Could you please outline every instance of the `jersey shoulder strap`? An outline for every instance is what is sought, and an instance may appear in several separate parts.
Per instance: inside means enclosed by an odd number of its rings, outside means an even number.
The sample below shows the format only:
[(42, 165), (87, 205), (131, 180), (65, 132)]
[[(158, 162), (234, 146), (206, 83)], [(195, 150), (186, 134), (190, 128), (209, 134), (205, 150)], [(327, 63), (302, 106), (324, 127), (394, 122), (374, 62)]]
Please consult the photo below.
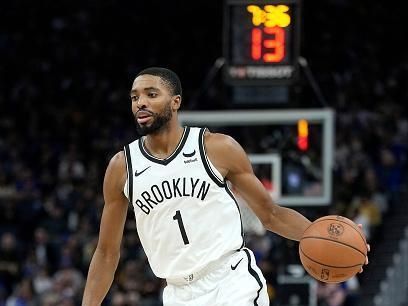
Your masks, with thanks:
[(209, 128), (203, 127), (199, 129), (198, 142), (201, 159), (205, 169), (210, 178), (220, 187), (225, 187), (226, 182), (222, 176), (219, 172), (211, 162), (207, 155), (206, 149), (205, 146), (205, 132), (209, 130), (207, 129)]
[(125, 185), (124, 192), (128, 199), (130, 204), (134, 203), (133, 202), (133, 182), (134, 164), (131, 157), (132, 156), (131, 151), (138, 147), (138, 143), (141, 139), (138, 139), (124, 146), (124, 152), (126, 164), (127, 178)]

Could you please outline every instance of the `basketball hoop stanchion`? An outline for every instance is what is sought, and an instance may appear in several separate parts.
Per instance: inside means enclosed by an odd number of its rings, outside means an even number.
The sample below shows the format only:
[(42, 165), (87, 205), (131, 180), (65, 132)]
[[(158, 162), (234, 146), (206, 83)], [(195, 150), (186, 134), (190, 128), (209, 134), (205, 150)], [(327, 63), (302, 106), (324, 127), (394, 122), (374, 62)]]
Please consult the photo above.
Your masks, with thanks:
[(299, 56), (298, 59), (299, 66), (301, 67), (305, 74), (307, 80), (311, 87), (319, 102), (322, 107), (327, 107), (329, 106), (327, 101), (323, 94), (321, 89), (313, 74), (306, 58)]

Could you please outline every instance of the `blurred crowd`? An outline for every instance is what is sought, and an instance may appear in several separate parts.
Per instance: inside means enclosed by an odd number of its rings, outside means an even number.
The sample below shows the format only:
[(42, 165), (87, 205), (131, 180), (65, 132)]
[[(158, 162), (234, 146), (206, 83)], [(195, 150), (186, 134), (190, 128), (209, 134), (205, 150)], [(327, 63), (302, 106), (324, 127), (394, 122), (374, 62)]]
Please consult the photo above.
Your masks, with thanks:
[[(165, 65), (179, 73), (184, 87), (186, 108), (214, 60), (221, 55), (221, 5), (201, 1), (201, 7), (205, 14), (215, 16), (211, 27), (201, 26), (206, 20), (179, 3), (163, 3), (159, 10), (153, 4), (127, 0), (119, 5), (114, 1), (83, 1), (79, 7), (68, 1), (43, 1), (35, 5), (16, 0), (1, 2), (0, 10), (0, 306), (79, 306), (90, 260), (96, 245), (103, 202), (101, 186), (106, 166), (111, 156), (136, 136), (128, 95), (132, 79), (139, 68), (151, 65)], [(370, 242), (380, 236), (383, 220), (398, 204), (400, 188), (406, 188), (408, 119), (405, 101), (408, 97), (408, 55), (397, 51), (393, 57), (382, 43), (389, 38), (380, 20), (394, 24), (401, 21), (396, 17), (391, 21), (379, 3), (364, 7), (346, 0), (308, 2), (305, 8), (305, 33), (303, 54), (307, 57), (330, 106), (336, 110), (336, 139), (333, 204), (326, 210), (299, 208), (312, 219), (331, 212), (346, 215), (362, 225)], [(153, 275), (139, 241), (131, 208), (129, 209), (120, 261), (115, 282), (107, 298), (107, 305), (122, 306), (158, 306), (164, 282)], [(247, 232), (247, 246), (253, 249), (268, 281), (272, 306), (278, 291), (277, 276), (288, 264), (299, 263), (296, 242), (283, 239), (271, 233)], [(319, 304), (333, 306), (358, 306), (358, 278), (334, 288), (322, 286), (319, 290)], [(208, 108), (225, 96), (225, 92), (212, 92), (205, 97), (209, 99), (208, 105), (195, 104), (193, 109)], [(348, 15), (356, 22), (339, 27), (338, 20)], [(314, 100), (305, 83), (305, 99)], [(167, 22), (169, 11), (174, 12), (173, 23)], [(142, 12), (154, 12), (155, 19)], [(243, 147), (250, 138), (241, 140)], [(366, 35), (359, 33), (357, 25)], [(169, 52), (174, 46), (177, 52)]]

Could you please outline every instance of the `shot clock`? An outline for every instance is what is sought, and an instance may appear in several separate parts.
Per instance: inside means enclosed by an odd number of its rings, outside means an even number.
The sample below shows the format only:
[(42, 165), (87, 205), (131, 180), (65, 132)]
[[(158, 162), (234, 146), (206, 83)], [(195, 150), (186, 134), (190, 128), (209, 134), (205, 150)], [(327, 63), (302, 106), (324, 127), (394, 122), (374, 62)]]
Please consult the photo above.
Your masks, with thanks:
[(224, 7), (224, 53), (225, 63), (224, 76), (228, 83), (239, 85), (253, 85), (290, 84), (296, 79), (298, 70), (297, 59), (299, 54), (300, 0), (225, 0)]

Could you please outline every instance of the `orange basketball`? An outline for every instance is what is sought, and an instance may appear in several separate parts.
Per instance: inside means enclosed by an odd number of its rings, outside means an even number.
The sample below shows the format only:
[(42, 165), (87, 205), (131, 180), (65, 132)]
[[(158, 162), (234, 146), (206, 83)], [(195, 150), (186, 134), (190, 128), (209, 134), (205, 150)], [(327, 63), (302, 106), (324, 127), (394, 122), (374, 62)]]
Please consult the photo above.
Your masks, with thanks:
[(299, 253), (301, 262), (306, 271), (313, 277), (318, 280), (327, 283), (337, 283), (345, 281), (358, 273), (365, 262), (367, 253), (367, 245), (365, 237), (362, 231), (354, 222), (347, 218), (335, 215), (329, 215), (316, 220), (307, 228), (302, 237), (299, 244)]

